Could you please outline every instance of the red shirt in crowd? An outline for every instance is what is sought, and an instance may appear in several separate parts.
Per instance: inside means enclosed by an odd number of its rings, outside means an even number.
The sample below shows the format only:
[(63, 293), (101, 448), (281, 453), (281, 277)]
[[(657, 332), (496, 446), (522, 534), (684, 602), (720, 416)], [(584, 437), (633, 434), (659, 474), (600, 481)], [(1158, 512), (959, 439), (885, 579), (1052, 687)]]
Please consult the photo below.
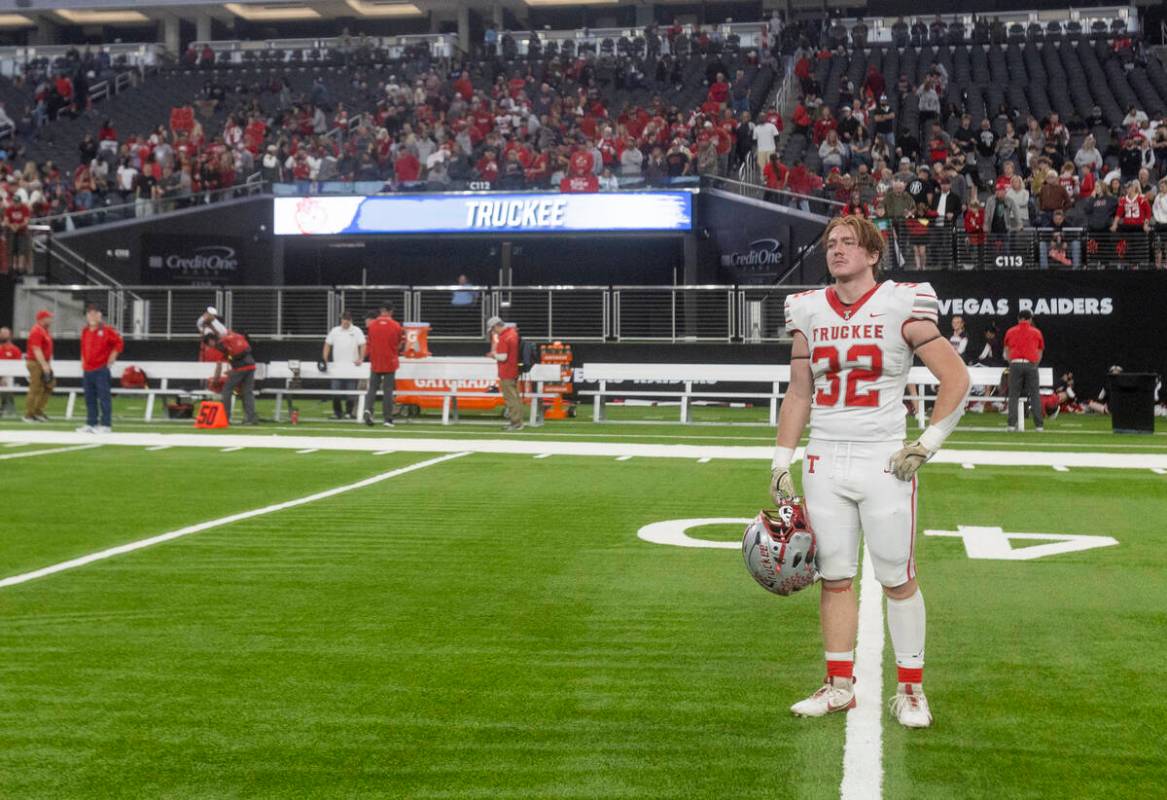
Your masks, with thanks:
[(597, 177), (593, 174), (587, 174), (589, 175), (565, 177), (560, 181), (560, 189), (561, 193), (591, 193), (598, 192), (599, 188), (599, 183)]
[(1004, 339), (1004, 345), (1007, 351), (1007, 356), (1010, 361), (1022, 359), (1034, 364), (1039, 364), (1041, 353), (1044, 349), (1044, 339), (1039, 329), (1033, 326), (1030, 320), (1022, 320), (1006, 332)]
[(504, 329), (498, 336), (494, 352), (506, 355), (506, 360), (498, 362), (498, 375), (500, 379), (518, 380), (519, 374), (519, 335), (517, 327), (512, 326)]
[(34, 347), (39, 347), (45, 360), (51, 361), (53, 353), (53, 340), (50, 333), (40, 324), (35, 324), (30, 331), (26, 346), (26, 360), (33, 361), (37, 361), (33, 351)]
[(0, 345), (0, 360), (17, 360), (22, 359), (23, 355), (17, 346), (9, 342), (2, 345)]
[(31, 208), (22, 202), (18, 201), (4, 209), (4, 219), (9, 228), (15, 233), (22, 233), (26, 231), (31, 217)]
[(121, 353), (124, 349), (123, 339), (113, 327), (101, 323), (95, 329), (87, 325), (81, 332), (81, 352), (82, 370), (88, 372), (106, 367), (112, 353)]
[(411, 153), (407, 152), (395, 160), (395, 170), (398, 181), (403, 182), (414, 182), (418, 180), (420, 175), (421, 166), (418, 158)]
[(399, 355), (403, 339), (403, 327), (389, 315), (382, 314), (368, 323), (367, 338), (367, 347), (372, 371), (378, 373), (395, 373), (399, 366)]
[(1144, 195), (1139, 194), (1133, 200), (1124, 195), (1119, 200), (1116, 210), (1116, 219), (1121, 226), (1128, 227), (1141, 227), (1151, 219), (1151, 206)]

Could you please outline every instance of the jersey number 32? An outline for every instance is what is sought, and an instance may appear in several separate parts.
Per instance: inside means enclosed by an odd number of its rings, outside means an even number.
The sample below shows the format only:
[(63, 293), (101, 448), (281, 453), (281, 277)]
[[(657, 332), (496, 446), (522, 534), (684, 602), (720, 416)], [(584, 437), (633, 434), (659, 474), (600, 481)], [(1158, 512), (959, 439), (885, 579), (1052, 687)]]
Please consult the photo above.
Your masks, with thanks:
[[(876, 344), (855, 344), (846, 351), (845, 357), (847, 364), (852, 364), (847, 373), (845, 395), (841, 390), (841, 370), (839, 350), (836, 346), (816, 346), (811, 354), (812, 367), (822, 362), (826, 363), (825, 377), (829, 385), (816, 391), (814, 404), (820, 407), (837, 405), (842, 397), (846, 407), (877, 407), (879, 403), (879, 389), (861, 390), (862, 384), (878, 380), (882, 374), (882, 352)], [(857, 365), (864, 359), (869, 364), (865, 367)]]

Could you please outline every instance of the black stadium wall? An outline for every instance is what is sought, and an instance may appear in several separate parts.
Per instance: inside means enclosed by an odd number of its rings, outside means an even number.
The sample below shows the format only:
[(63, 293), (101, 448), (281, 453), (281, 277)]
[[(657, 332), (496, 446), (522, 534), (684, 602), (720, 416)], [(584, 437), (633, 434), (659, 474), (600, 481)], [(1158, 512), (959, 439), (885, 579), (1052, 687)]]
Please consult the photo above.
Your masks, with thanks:
[[(270, 198), (258, 197), (228, 201), (167, 214), (113, 223), (56, 235), (55, 239), (75, 251), (125, 285), (180, 283), (263, 285), (282, 283), (276, 240), (271, 236), (272, 207)], [(74, 276), (63, 274), (58, 278), (71, 281)]]
[(984, 344), (983, 331), (994, 324), (1002, 334), (1016, 322), (1019, 310), (1030, 310), (1047, 343), (1043, 363), (1059, 372), (1072, 370), (1079, 393), (1096, 394), (1110, 365), (1120, 365), (1126, 370), (1167, 374), (1167, 271), (1066, 271), (989, 271), (985, 272), (949, 272), (899, 273), (895, 279), (930, 281), (940, 297), (942, 333), (951, 335), (951, 318), (957, 314), (964, 318), (969, 332), (969, 355), (975, 355)]

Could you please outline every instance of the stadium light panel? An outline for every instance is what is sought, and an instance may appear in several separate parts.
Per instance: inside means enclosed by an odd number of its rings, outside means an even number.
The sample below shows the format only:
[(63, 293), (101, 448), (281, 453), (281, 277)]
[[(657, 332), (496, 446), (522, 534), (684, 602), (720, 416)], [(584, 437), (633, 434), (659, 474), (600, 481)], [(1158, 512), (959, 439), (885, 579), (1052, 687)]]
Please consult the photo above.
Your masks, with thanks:
[(223, 7), (233, 14), (248, 21), (285, 21), (315, 19), (321, 18), (321, 14), (312, 8), (299, 4), (250, 5), (238, 3), (228, 3)]
[(619, 0), (523, 0), (528, 6), (537, 7), (566, 6), (593, 5), (614, 5), (619, 3)]
[(367, 2), (363, 0), (346, 0), (346, 4), (356, 13), (365, 17), (418, 17), (426, 14), (419, 7), (411, 3), (405, 3), (395, 2), (391, 3), (375, 2)]
[(84, 25), (129, 24), (147, 24), (151, 22), (150, 18), (140, 12), (132, 10), (77, 10), (59, 9), (54, 12), (58, 17), (71, 24)]

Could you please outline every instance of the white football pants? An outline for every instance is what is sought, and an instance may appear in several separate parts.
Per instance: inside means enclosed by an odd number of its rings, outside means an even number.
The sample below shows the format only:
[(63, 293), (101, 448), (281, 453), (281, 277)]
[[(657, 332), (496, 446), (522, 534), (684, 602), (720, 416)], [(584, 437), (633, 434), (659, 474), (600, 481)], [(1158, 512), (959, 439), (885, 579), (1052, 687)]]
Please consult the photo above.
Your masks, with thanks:
[(810, 524), (816, 536), (818, 569), (825, 580), (839, 580), (857, 576), (860, 535), (862, 531), (872, 558), (876, 578), (884, 587), (900, 586), (916, 576), (914, 553), (916, 521), (917, 482), (915, 476), (909, 483), (896, 479), (888, 467), (889, 458), (904, 445), (899, 442), (837, 442), (811, 439), (807, 446), (803, 462), (803, 490)]

